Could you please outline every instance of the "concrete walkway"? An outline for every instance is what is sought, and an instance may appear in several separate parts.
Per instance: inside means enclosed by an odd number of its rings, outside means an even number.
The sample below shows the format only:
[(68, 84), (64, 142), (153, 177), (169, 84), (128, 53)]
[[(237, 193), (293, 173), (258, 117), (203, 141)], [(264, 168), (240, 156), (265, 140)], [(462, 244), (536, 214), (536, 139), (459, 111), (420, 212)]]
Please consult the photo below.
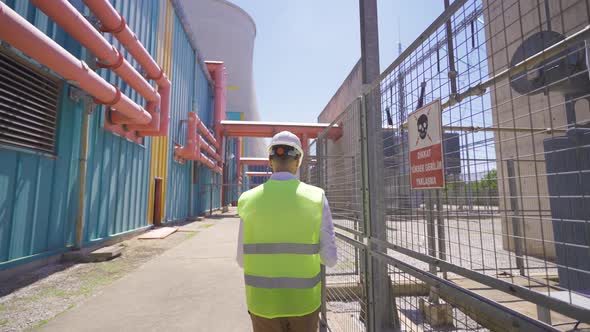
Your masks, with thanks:
[(215, 219), (213, 227), (203, 228), (197, 223), (187, 226), (192, 230), (199, 230), (198, 234), (150, 261), (135, 271), (117, 281), (97, 295), (81, 305), (68, 311), (52, 320), (41, 328), (41, 331), (203, 331), (245, 332), (252, 330), (245, 303), (245, 296), (242, 271), (235, 262), (235, 253), (239, 219), (233, 218)]

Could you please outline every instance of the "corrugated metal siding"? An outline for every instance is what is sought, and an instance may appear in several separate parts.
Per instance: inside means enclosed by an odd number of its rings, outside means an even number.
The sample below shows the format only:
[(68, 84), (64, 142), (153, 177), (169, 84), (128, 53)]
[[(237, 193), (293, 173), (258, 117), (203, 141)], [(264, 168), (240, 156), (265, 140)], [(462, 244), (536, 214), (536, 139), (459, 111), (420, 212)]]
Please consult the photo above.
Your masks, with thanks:
[[(78, 206), (78, 185), (77, 181), (81, 122), (81, 106), (70, 101), (67, 97), (67, 85), (61, 89), (58, 114), (56, 159), (50, 159), (37, 155), (12, 151), (0, 151), (0, 226), (0, 270), (33, 258), (63, 250), (73, 242), (74, 224)], [(27, 1), (22, 0), (6, 2), (9, 6), (75, 55), (80, 56), (80, 47), (41, 13)]]
[[(168, 137), (156, 137), (152, 139), (152, 158), (151, 162), (147, 217), (149, 225), (153, 222), (154, 202), (154, 177), (162, 178), (162, 199), (160, 208), (162, 212), (162, 216), (165, 216), (167, 181), (168, 155), (168, 150), (169, 142)], [(159, 0), (160, 15), (158, 23), (158, 56), (157, 61), (163, 68), (169, 80), (172, 80), (171, 65), (172, 61), (174, 30), (174, 11), (172, 5), (169, 0)]]
[(202, 66), (196, 66), (196, 103), (198, 115), (208, 128), (212, 128), (213, 124), (213, 89), (209, 83), (201, 67)]
[[(220, 187), (211, 184), (221, 183), (217, 179), (221, 178), (204, 166), (198, 166), (198, 178), (194, 190), (195, 194), (194, 205), (195, 214), (205, 214), (211, 209), (218, 209), (220, 205), (219, 203)], [(197, 66), (197, 85), (196, 90), (198, 115), (208, 128), (212, 128), (214, 119), (214, 100), (213, 89), (202, 70), (201, 66)], [(211, 197), (213, 197), (213, 204), (211, 204)]]
[[(151, 154), (151, 138), (145, 139), (142, 146), (103, 130), (104, 116), (103, 107), (97, 107), (90, 118), (86, 201), (84, 242), (94, 242), (147, 225), (147, 200), (149, 191), (149, 178)], [(114, 6), (122, 15), (152, 56), (156, 56), (159, 8), (157, 3), (149, 0), (137, 1), (116, 0), (112, 2)], [(110, 71), (103, 71), (103, 77), (120, 87), (121, 91), (140, 104), (145, 105), (144, 100), (124, 82)], [(110, 42), (123, 51), (124, 56), (135, 66), (139, 66), (111, 35), (106, 35)]]
[(173, 221), (186, 218), (189, 214), (190, 181), (191, 177), (190, 168), (190, 163), (180, 164), (173, 161), (173, 144), (186, 145), (187, 125), (188, 112), (193, 111), (193, 103), (195, 91), (195, 73), (196, 55), (178, 17), (174, 15), (174, 36), (172, 70), (172, 98), (169, 141), (169, 160), (166, 202), (166, 221)]
[[(85, 198), (84, 243), (88, 244), (145, 226), (152, 220), (153, 204), (153, 177), (158, 176), (164, 180), (163, 210), (167, 220), (183, 219), (189, 215), (189, 192), (191, 183), (190, 164), (182, 165), (173, 163), (173, 139), (184, 145), (186, 138), (186, 124), (179, 121), (186, 119), (187, 113), (196, 105), (200, 116), (210, 128), (213, 121), (213, 91), (200, 67), (195, 65), (195, 54), (169, 1), (135, 1), (117, 0), (112, 2), (151, 54), (156, 56), (173, 85), (170, 138), (146, 138), (143, 146), (121, 138), (103, 129), (104, 116), (103, 107), (97, 107), (89, 117), (87, 174)], [(62, 251), (73, 244), (78, 203), (80, 133), (83, 108), (82, 103), (76, 104), (67, 99), (67, 84), (61, 93), (58, 120), (56, 159), (10, 151), (0, 151), (0, 256), (0, 269), (44, 255)], [(72, 40), (26, 0), (9, 0), (5, 2), (80, 59), (86, 54), (76, 41)], [(200, 184), (220, 183), (221, 178), (204, 167), (200, 167), (193, 197), (193, 212), (204, 212), (210, 208), (210, 190)], [(103, 77), (121, 88), (122, 92), (143, 106), (145, 101), (118, 77), (105, 70)], [(213, 209), (220, 208), (220, 185), (213, 189)], [(111, 35), (106, 38), (117, 46), (134, 66), (139, 67)], [(86, 10), (79, 0), (72, 0), (77, 9)]]
[(6, 261), (21, 259), (30, 256), (62, 250), (73, 242), (74, 224), (78, 206), (78, 167), (80, 136), (81, 106), (73, 103), (62, 93), (59, 117), (57, 159), (53, 160), (42, 157), (14, 152), (0, 151), (0, 221), (0, 269), (12, 265)]

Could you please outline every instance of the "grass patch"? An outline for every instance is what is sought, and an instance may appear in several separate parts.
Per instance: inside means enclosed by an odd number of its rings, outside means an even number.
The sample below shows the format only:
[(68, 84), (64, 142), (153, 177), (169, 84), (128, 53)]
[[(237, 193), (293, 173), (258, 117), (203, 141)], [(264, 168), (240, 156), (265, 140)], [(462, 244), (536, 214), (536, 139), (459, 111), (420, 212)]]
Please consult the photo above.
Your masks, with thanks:
[(39, 328), (45, 325), (50, 321), (46, 319), (41, 321), (30, 329), (30, 330), (34, 330)]
[(103, 271), (107, 273), (114, 274), (121, 272), (123, 269), (123, 264), (119, 261), (113, 261), (111, 262), (107, 262), (100, 266), (99, 268)]
[(193, 231), (195, 232), (189, 232), (185, 235), (185, 239), (190, 239), (194, 237), (200, 232), (197, 231)]
[(6, 319), (1, 319), (0, 322), (0, 327), (8, 325), (9, 321)]
[(76, 292), (79, 295), (88, 295), (92, 293), (97, 287), (109, 284), (110, 283), (116, 279), (112, 276), (98, 275), (100, 276), (95, 276), (91, 277), (84, 281), (84, 285)]
[(0, 311), (5, 311), (6, 310), (6, 306), (4, 304), (0, 304)]
[(68, 297), (69, 293), (63, 290), (54, 287), (50, 287), (41, 290), (31, 296), (20, 298), (16, 301), (29, 302), (36, 302), (42, 299), (44, 299), (50, 297), (56, 297), (63, 298)]
[(201, 228), (208, 228), (213, 226), (216, 224), (204, 224), (199, 227)]

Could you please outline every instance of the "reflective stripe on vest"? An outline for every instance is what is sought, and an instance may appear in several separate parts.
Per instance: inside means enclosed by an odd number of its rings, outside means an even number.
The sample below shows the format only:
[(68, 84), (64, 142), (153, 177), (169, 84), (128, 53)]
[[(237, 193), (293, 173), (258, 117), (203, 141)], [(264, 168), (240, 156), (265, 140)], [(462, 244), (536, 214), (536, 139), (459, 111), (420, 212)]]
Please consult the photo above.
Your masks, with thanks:
[(318, 254), (320, 250), (320, 244), (308, 244), (286, 243), (265, 243), (263, 244), (244, 244), (243, 247), (244, 254), (300, 254), (305, 255)]
[(301, 278), (279, 277), (272, 278), (270, 277), (264, 277), (248, 275), (245, 275), (245, 284), (249, 286), (261, 288), (279, 288), (302, 289), (311, 288), (317, 285), (321, 280), (321, 273), (312, 278)]

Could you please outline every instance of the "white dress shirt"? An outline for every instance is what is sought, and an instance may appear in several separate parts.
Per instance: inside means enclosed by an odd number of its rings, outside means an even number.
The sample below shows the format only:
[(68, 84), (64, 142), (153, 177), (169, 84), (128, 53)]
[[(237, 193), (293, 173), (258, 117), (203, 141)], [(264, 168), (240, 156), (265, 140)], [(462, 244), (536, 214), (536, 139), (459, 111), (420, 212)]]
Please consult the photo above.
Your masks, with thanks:
[[(331, 213), (328, 202), (324, 195), (322, 218), (320, 232), (320, 253), (321, 263), (329, 267), (336, 265), (338, 257), (337, 256), (337, 248), (335, 242), (335, 236), (333, 223)], [(240, 220), (236, 260), (240, 267), (243, 267), (243, 220)], [(297, 179), (296, 176), (288, 172), (278, 172), (271, 175), (270, 180), (283, 181)]]

